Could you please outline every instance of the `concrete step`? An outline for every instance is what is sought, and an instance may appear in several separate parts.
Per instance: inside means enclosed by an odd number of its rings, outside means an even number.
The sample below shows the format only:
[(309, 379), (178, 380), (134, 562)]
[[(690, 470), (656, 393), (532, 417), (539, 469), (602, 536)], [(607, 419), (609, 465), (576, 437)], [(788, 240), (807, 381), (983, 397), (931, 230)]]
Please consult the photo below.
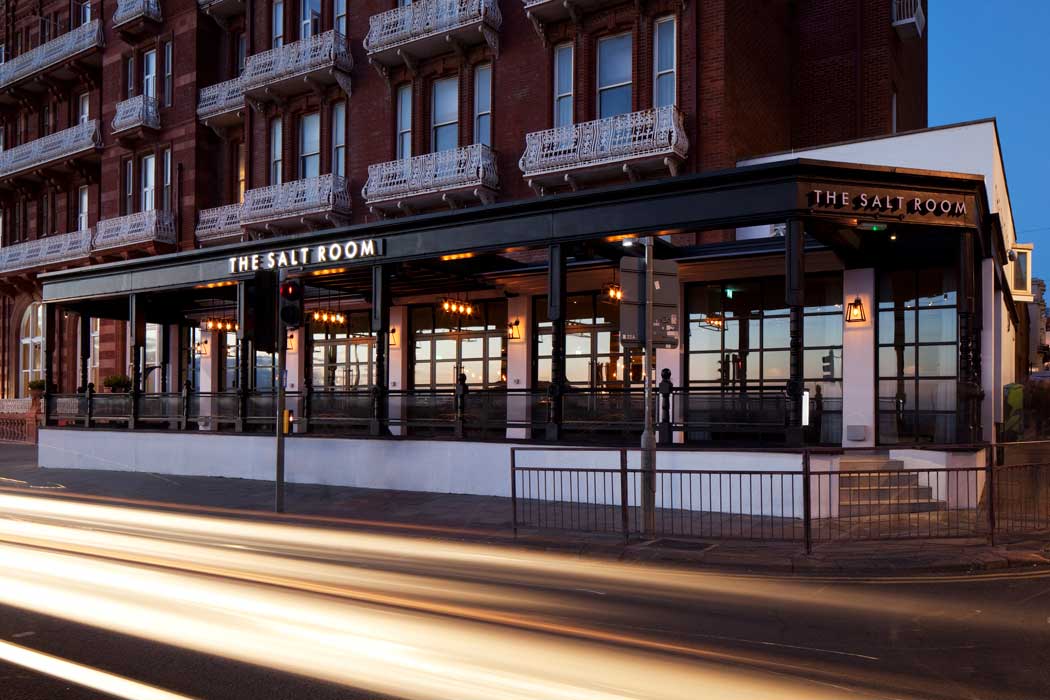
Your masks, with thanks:
[(841, 517), (853, 517), (898, 514), (925, 513), (946, 510), (947, 506), (946, 502), (927, 498), (916, 498), (907, 501), (891, 502), (881, 502), (877, 501), (844, 503), (840, 502), (839, 513)]
[(846, 488), (884, 486), (918, 486), (919, 473), (896, 473), (892, 471), (867, 473), (859, 472), (845, 472), (839, 474), (839, 489)]
[(886, 457), (872, 456), (845, 456), (840, 459), (839, 466), (839, 472), (868, 471), (897, 471), (902, 470), (904, 466), (903, 461)]
[(932, 499), (932, 487), (928, 486), (908, 485), (879, 485), (877, 486), (851, 486), (840, 489), (840, 503), (852, 503), (876, 501), (883, 502), (908, 501), (915, 499)]

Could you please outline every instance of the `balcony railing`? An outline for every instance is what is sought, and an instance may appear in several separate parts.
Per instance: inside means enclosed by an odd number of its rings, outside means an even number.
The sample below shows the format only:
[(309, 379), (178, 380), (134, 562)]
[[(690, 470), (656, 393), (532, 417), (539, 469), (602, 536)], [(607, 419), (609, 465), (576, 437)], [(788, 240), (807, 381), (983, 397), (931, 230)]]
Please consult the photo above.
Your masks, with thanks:
[(490, 147), (480, 144), (442, 151), (399, 160), (370, 165), (368, 171), (368, 179), (361, 194), (370, 205), (385, 201), (410, 200), (465, 190), (476, 190), (479, 199), (488, 199), (481, 191), (494, 192), (499, 185), (496, 156)]
[(6, 177), (47, 164), (54, 161), (68, 158), (78, 153), (101, 148), (101, 136), (98, 120), (92, 120), (12, 148), (0, 153), (0, 178)]
[(560, 173), (602, 165), (626, 163), (648, 159), (685, 159), (689, 146), (681, 113), (674, 105), (526, 134), (526, 150), (519, 161), (519, 166), (527, 179), (547, 174)]
[(138, 19), (143, 19), (161, 22), (162, 18), (159, 0), (118, 0), (116, 10), (113, 16), (113, 26), (118, 27)]
[(236, 78), (203, 88), (199, 92), (197, 115), (199, 119), (204, 120), (241, 109), (244, 105), (244, 90), (241, 76)]
[(241, 215), (241, 223), (246, 225), (326, 214), (350, 215), (351, 204), (347, 178), (330, 174), (318, 177), (298, 180), (276, 185), (253, 189), (246, 192)]
[(19, 414), (24, 415), (30, 411), (32, 404), (32, 398), (19, 398), (15, 399), (0, 399), (0, 414)]
[(159, 102), (157, 98), (139, 95), (118, 103), (116, 113), (111, 125), (113, 133), (117, 133), (140, 127), (154, 129), (160, 129)]
[(0, 250), (0, 272), (10, 272), (18, 270), (35, 268), (57, 263), (85, 258), (89, 255), (92, 241), (92, 230), (83, 230), (65, 234), (54, 235), (35, 240), (8, 246)]
[(239, 236), (242, 232), (241, 223), (241, 217), (242, 205), (240, 203), (201, 210), (199, 214), (199, 220), (195, 232), (197, 240), (202, 243)]
[(0, 65), (0, 89), (38, 72), (67, 60), (90, 49), (103, 47), (104, 43), (101, 20), (96, 19), (72, 30), (32, 50), (15, 57)]
[[(336, 79), (342, 85), (341, 76), (347, 80), (353, 64), (345, 36), (332, 30), (248, 57), (242, 80), (244, 92), (266, 88), (272, 88), (281, 83), (317, 72), (328, 72), (335, 69)], [(349, 87), (348, 81), (343, 88), (348, 91)]]
[(926, 20), (921, 0), (892, 0), (892, 22), (895, 29), (904, 40), (923, 36)]
[(92, 245), (92, 250), (104, 250), (155, 242), (170, 244), (176, 244), (176, 232), (173, 212), (164, 210), (151, 210), (100, 221)]
[[(496, 33), (501, 25), (502, 19), (497, 0), (423, 0), (375, 15), (370, 17), (370, 29), (364, 41), (365, 50), (371, 56), (432, 37), (441, 38), (458, 30), (476, 27), (479, 31), (475, 34), (495, 47)], [(443, 41), (439, 51), (447, 51), (451, 48), (448, 42)]]

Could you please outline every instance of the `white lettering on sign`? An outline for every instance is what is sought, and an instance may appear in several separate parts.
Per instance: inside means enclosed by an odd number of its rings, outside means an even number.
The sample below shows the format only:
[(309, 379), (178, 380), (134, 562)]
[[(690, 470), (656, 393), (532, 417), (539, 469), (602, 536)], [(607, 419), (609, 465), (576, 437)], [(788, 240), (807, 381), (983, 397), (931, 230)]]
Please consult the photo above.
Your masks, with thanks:
[(907, 200), (903, 195), (880, 193), (872, 193), (862, 192), (853, 196), (847, 191), (813, 190), (809, 193), (809, 200), (817, 208), (850, 208), (855, 211), (871, 213), (881, 213), (952, 216), (956, 217), (968, 215), (966, 200), (959, 200), (915, 197)]
[(330, 262), (350, 261), (384, 255), (383, 240), (365, 239), (339, 242), (308, 247), (289, 248), (242, 256), (228, 257), (229, 274), (234, 274), (291, 267), (298, 267)]

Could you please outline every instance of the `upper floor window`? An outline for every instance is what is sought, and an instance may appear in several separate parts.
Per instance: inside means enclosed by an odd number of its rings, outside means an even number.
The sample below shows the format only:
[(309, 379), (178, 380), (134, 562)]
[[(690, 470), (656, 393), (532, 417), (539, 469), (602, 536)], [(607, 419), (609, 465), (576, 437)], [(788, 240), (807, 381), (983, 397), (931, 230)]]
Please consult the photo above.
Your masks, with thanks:
[(654, 29), (654, 94), (653, 99), (654, 107), (661, 107), (676, 105), (676, 78), (677, 66), (675, 18), (669, 17), (657, 20)]
[(320, 33), (321, 13), (320, 0), (300, 0), (300, 26), (299, 39), (305, 39)]
[(90, 118), (90, 93), (84, 93), (78, 96), (78, 124), (84, 124), (88, 122)]
[(474, 143), (478, 143), (491, 146), (492, 93), (491, 89), (492, 75), (492, 67), (490, 63), (476, 67), (474, 77)]
[(399, 85), (397, 93), (397, 159), (409, 158), (412, 154), (412, 84)]
[(76, 225), (78, 231), (86, 231), (89, 226), (89, 189), (87, 185), (79, 186), (77, 202), (77, 218)]
[(347, 30), (347, 0), (334, 0), (334, 16), (335, 20), (334, 27), (336, 31), (345, 37)]
[(280, 185), (283, 180), (283, 155), (282, 121), (279, 117), (271, 121), (270, 126), (270, 185)]
[(1013, 291), (1026, 292), (1029, 290), (1028, 276), (1029, 252), (1026, 250), (1015, 250), (1016, 258), (1013, 263)]
[(440, 80), (434, 82), (432, 92), (432, 126), (431, 151), (436, 152), (456, 148), (458, 144), (458, 77), (453, 77)]
[(573, 73), (574, 55), (573, 44), (564, 44), (554, 48), (554, 127), (568, 126), (573, 123), (574, 79)]
[(169, 41), (163, 44), (164, 76), (164, 106), (171, 106), (173, 99), (173, 89), (174, 85), (173, 76), (173, 43)]
[(157, 55), (155, 50), (150, 50), (143, 53), (142, 61), (143, 65), (143, 94), (147, 97), (151, 98), (156, 97), (157, 63)]
[(275, 0), (272, 5), (271, 24), (272, 48), (277, 48), (284, 45), (284, 5), (283, 0)]
[(140, 191), (140, 211), (152, 211), (155, 207), (155, 157), (152, 155), (147, 155), (142, 157), (140, 164), (140, 174), (141, 178)]
[(628, 33), (598, 40), (598, 98), (599, 118), (606, 118), (628, 113), (632, 111), (632, 36)]
[(331, 127), (332, 139), (332, 173), (338, 176), (345, 176), (346, 172), (346, 102), (338, 102), (332, 105), (332, 123)]
[(246, 65), (247, 48), (246, 41), (246, 34), (243, 31), (236, 36), (236, 73), (238, 77), (244, 72)]
[(128, 99), (134, 96), (135, 92), (135, 65), (134, 56), (128, 56), (125, 60), (125, 72), (126, 88), (125, 95)]
[(166, 148), (162, 154), (162, 208), (170, 211), (172, 208), (172, 153), (170, 148)]
[(74, 2), (74, 11), (77, 24), (82, 25), (90, 22), (92, 18), (90, 1), (85, 0), (82, 2)]
[(41, 106), (40, 115), (40, 136), (48, 136), (51, 132), (52, 119), (51, 118), (52, 112), (49, 104), (45, 104)]
[(135, 188), (134, 171), (134, 161), (130, 158), (124, 161), (124, 187), (123, 210), (123, 214), (131, 214), (134, 210), (134, 192)]
[(245, 143), (242, 141), (237, 144), (236, 150), (237, 154), (237, 202), (243, 202), (246, 190), (247, 176), (247, 151)]
[(299, 179), (314, 178), (320, 176), (320, 116), (318, 112), (302, 115), (299, 125)]

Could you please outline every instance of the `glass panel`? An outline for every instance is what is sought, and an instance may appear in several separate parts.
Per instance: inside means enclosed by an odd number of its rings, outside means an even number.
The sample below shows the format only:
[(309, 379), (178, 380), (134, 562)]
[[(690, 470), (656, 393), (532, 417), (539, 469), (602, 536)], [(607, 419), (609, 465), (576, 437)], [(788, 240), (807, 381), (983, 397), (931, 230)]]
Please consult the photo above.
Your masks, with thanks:
[(919, 342), (954, 342), (956, 338), (956, 332), (957, 324), (955, 308), (945, 308), (943, 309), (923, 309), (919, 311)]
[(631, 62), (632, 56), (631, 45), (632, 39), (630, 33), (617, 36), (605, 38), (599, 41), (598, 62), (598, 79), (600, 88), (618, 84), (630, 82), (632, 77), (632, 69)]
[(1027, 251), (1016, 251), (1016, 259), (1013, 264), (1013, 286), (1016, 291), (1028, 291), (1028, 255)]
[(843, 308), (842, 304), (843, 300), (842, 281), (841, 274), (833, 275), (819, 275), (807, 276), (805, 284), (805, 297), (804, 301), (806, 313), (817, 312), (842, 312)]
[(918, 350), (919, 363), (918, 371), (921, 376), (949, 376), (953, 377), (956, 375), (957, 357), (958, 352), (955, 344), (949, 345), (920, 346)]
[(884, 400), (883, 410), (895, 410), (895, 402), (898, 397), (903, 399), (902, 409), (907, 410), (914, 409), (915, 393), (915, 385), (913, 381), (907, 381), (881, 380), (879, 383), (880, 399)]
[[(763, 334), (761, 346), (765, 348), (784, 348), (789, 347), (790, 341), (790, 319), (787, 317), (777, 317), (773, 318), (766, 318), (763, 322)], [(754, 337), (752, 347), (758, 347), (757, 337)], [(805, 342), (809, 342), (808, 337)]]
[(460, 353), (462, 358), (484, 358), (484, 349), (485, 339), (480, 337), (474, 338), (465, 338), (460, 341)]
[(656, 107), (672, 106), (675, 102), (675, 73), (666, 73), (658, 76), (656, 80)]
[(721, 333), (719, 328), (702, 322), (692, 322), (690, 325), (689, 338), (689, 352), (701, 351), (720, 350), (721, 344)]
[(491, 360), (487, 363), (488, 367), (488, 374), (487, 381), (488, 385), (492, 385), (506, 382), (505, 369), (505, 365), (503, 361), (499, 360)]
[(466, 374), (466, 378), (468, 385), (477, 386), (482, 386), (484, 381), (483, 373), (485, 362), (482, 360), (470, 360), (462, 363), (461, 369), (462, 373)]
[(590, 355), (591, 351), (591, 333), (567, 333), (565, 343), (567, 356)]
[(957, 274), (953, 268), (928, 268), (917, 272), (917, 285), (918, 305), (922, 307), (952, 305), (956, 304)]
[(915, 346), (900, 347), (898, 350), (891, 346), (879, 348), (879, 377), (914, 376), (915, 372)]
[(572, 109), (573, 105), (571, 96), (558, 98), (556, 103), (555, 118), (555, 127), (568, 126), (573, 123), (573, 118)]
[(585, 357), (566, 357), (566, 378), (569, 383), (577, 386), (586, 387), (590, 385), (590, 373), (591, 361), (589, 356)]
[[(832, 349), (804, 350), (804, 359), (803, 376), (809, 379), (840, 379), (842, 375), (842, 350)], [(824, 371), (827, 365), (828, 370)]]
[(722, 378), (719, 371), (721, 355), (717, 353), (702, 353), (689, 355), (689, 380), (693, 382), (700, 381), (718, 381)]
[(435, 372), (435, 384), (450, 386), (456, 383), (457, 375), (455, 362), (438, 362), (434, 364)]
[(657, 45), (656, 58), (656, 70), (661, 71), (672, 70), (675, 66), (675, 25), (673, 20), (668, 21), (662, 21), (657, 24), (656, 31), (656, 41)]
[(456, 349), (457, 341), (453, 339), (438, 338), (435, 342), (434, 360), (456, 360)]
[(831, 315), (807, 316), (804, 319), (804, 340), (806, 347), (833, 346), (842, 346), (842, 316), (837, 314)]
[(551, 359), (539, 359), (537, 362), (537, 376), (536, 378), (538, 383), (550, 383), (551, 379)]
[(556, 84), (555, 88), (558, 95), (570, 94), (573, 90), (573, 49), (572, 45), (564, 45), (555, 48), (555, 68)]
[(504, 345), (505, 339), (502, 337), (490, 337), (487, 339), (488, 347), (488, 358), (498, 358), (502, 356), (504, 352)]
[(428, 388), (431, 384), (430, 372), (431, 364), (424, 362), (418, 362), (414, 364), (413, 371), (413, 377), (414, 387), (419, 388)]
[(567, 317), (567, 323), (592, 324), (595, 314), (594, 303), (594, 299), (592, 295), (589, 294), (585, 295), (572, 295), (567, 298)]
[(915, 311), (906, 311), (902, 309), (879, 312), (879, 343), (885, 345), (915, 342)]
[(428, 334), (433, 333), (433, 310), (428, 307), (418, 307), (411, 310), (411, 325), (413, 333)]
[(786, 381), (789, 377), (789, 352), (785, 351), (762, 352), (762, 379), (769, 381)]
[(552, 336), (549, 334), (539, 334), (537, 337), (537, 356), (544, 356), (548, 357), (552, 355), (553, 350), (552, 349), (553, 345)]
[(421, 341), (416, 341), (414, 348), (414, 357), (418, 360), (429, 360), (431, 357), (431, 341), (429, 339)]
[(943, 380), (933, 381), (926, 380), (918, 382), (918, 410), (934, 410), (955, 411), (957, 407), (956, 400), (956, 382), (952, 380)]
[(607, 118), (630, 113), (632, 109), (631, 101), (632, 97), (630, 85), (603, 90), (600, 94), (599, 103), (599, 118)]

